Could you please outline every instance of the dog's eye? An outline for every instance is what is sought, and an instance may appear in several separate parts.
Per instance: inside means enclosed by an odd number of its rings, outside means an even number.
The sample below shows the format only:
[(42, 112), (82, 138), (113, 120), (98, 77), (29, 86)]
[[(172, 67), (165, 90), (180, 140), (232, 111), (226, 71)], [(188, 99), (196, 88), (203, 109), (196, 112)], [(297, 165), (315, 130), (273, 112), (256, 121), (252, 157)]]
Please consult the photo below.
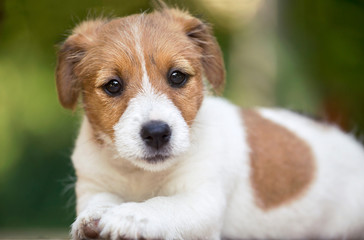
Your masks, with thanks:
[(103, 90), (109, 95), (114, 97), (120, 95), (123, 89), (122, 82), (119, 78), (114, 78), (110, 80), (110, 81), (103, 85)]
[(182, 71), (175, 70), (171, 70), (168, 76), (168, 78), (169, 84), (173, 87), (179, 88), (180, 87), (184, 86), (187, 81), (189, 77), (189, 75), (181, 72)]

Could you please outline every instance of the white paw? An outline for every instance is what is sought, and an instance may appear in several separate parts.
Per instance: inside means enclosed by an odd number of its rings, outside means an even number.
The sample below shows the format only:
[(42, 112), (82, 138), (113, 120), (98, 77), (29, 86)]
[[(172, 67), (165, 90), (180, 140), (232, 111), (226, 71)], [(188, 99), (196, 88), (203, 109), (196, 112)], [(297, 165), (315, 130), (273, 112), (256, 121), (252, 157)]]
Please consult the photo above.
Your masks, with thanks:
[(100, 231), (98, 225), (101, 218), (103, 214), (107, 211), (108, 207), (96, 207), (98, 208), (93, 208), (84, 210), (76, 219), (76, 220), (72, 225), (71, 235), (74, 240), (96, 239), (97, 239), (101, 236), (99, 236)]
[(125, 203), (119, 206), (111, 208), (103, 215), (99, 223), (99, 227), (101, 230), (100, 237), (113, 240), (120, 239), (167, 239), (178, 238), (178, 236), (170, 236), (173, 230), (168, 228), (163, 222), (156, 209), (152, 209), (140, 203)]

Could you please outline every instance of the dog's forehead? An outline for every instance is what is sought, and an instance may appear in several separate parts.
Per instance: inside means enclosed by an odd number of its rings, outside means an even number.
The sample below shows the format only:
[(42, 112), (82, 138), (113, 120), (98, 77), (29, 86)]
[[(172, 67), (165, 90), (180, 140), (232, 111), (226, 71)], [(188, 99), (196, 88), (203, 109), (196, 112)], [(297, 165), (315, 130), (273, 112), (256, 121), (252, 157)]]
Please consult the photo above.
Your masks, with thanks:
[(158, 54), (165, 54), (188, 53), (188, 51), (191, 47), (191, 42), (184, 32), (183, 27), (180, 23), (160, 13), (152, 13), (150, 14), (138, 14), (112, 20), (103, 26), (100, 32), (100, 45), (107, 47), (111, 45), (116, 48), (125, 52), (126, 50), (128, 55), (134, 56), (141, 50), (144, 52), (148, 52), (151, 57)]
[[(100, 28), (97, 43), (89, 53), (83, 64), (83, 72), (90, 72), (96, 71), (95, 85), (102, 85), (111, 75), (119, 75), (126, 80), (140, 80), (143, 74), (143, 64), (149, 77), (154, 78), (166, 74), (168, 69), (175, 68), (183, 69), (187, 74), (194, 75), (199, 64), (200, 53), (198, 48), (193, 44), (185, 33), (181, 24), (167, 17), (160, 13), (152, 13), (150, 14), (140, 14), (114, 19), (108, 22)], [(134, 81), (135, 86), (139, 84)]]

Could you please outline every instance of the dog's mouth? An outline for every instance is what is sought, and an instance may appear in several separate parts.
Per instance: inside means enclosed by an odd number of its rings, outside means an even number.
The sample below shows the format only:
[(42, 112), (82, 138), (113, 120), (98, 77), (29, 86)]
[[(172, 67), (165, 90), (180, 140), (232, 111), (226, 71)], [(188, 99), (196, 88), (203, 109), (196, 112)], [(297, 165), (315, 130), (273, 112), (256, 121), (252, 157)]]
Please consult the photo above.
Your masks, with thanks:
[(157, 163), (162, 162), (171, 157), (171, 155), (165, 154), (156, 154), (152, 156), (146, 156), (142, 159), (145, 161), (149, 163)]
[(172, 149), (170, 145), (166, 145), (168, 146), (165, 146), (160, 149), (155, 149), (148, 147), (145, 150), (143, 156), (140, 158), (144, 161), (153, 164), (160, 163), (165, 161), (170, 158), (174, 156)]

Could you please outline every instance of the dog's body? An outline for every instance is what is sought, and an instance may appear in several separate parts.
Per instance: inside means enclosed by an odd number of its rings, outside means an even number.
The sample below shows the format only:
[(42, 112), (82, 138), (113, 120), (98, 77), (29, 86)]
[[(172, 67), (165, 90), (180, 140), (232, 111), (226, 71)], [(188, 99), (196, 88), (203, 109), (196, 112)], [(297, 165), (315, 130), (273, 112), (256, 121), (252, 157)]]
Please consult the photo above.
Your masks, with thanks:
[(147, 15), (136, 15), (111, 21), (97, 20), (81, 24), (67, 40), (61, 49), (57, 71), (57, 85), (62, 106), (74, 108), (78, 93), (82, 90), (85, 115), (72, 159), (78, 179), (76, 185), (78, 216), (72, 228), (73, 239), (96, 238), (200, 239), (239, 238), (341, 238), (364, 235), (364, 158), (364, 148), (352, 138), (332, 126), (320, 124), (288, 111), (275, 109), (242, 110), (222, 99), (214, 97), (204, 97), (202, 81), (203, 74), (217, 91), (223, 85), (224, 73), (220, 50), (205, 24), (183, 12), (171, 9), (164, 9)]

